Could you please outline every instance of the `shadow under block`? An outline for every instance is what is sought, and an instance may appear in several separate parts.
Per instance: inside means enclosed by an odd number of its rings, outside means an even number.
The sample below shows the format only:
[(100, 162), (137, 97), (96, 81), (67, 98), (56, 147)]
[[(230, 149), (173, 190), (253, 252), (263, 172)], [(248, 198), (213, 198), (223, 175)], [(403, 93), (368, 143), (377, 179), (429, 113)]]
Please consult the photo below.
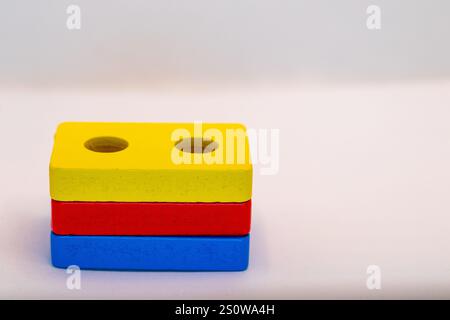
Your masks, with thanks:
[(52, 200), (52, 229), (55, 234), (62, 235), (173, 235), (179, 236), (184, 235), (245, 235), (250, 232), (251, 216), (251, 201), (240, 203), (143, 203), (93, 202), (63, 202)]
[(64, 268), (75, 265), (83, 269), (106, 270), (121, 270), (162, 271), (243, 271), (247, 269), (249, 257), (249, 236), (237, 237), (169, 237), (147, 236), (143, 237), (129, 236), (62, 236), (51, 233), (51, 240), (52, 262), (55, 267)]
[[(245, 127), (238, 124), (202, 124), (200, 133), (194, 124), (178, 123), (84, 123), (68, 122), (60, 125), (55, 135), (53, 151), (50, 164), (50, 191), (52, 199), (60, 201), (111, 202), (228, 202), (241, 203), (251, 199), (252, 189), (252, 167)], [(181, 128), (192, 138), (203, 138), (208, 137), (218, 142), (218, 147), (207, 155), (181, 151), (174, 147), (178, 138), (187, 138), (177, 134)], [(124, 143), (124, 149), (117, 152), (111, 152), (106, 144), (105, 149), (96, 152), (89, 148), (89, 143), (93, 138), (108, 139), (112, 137)], [(173, 160), (175, 155), (191, 157), (192, 163), (180, 164)], [(244, 132), (243, 138), (227, 139), (229, 130), (236, 132)], [(207, 157), (196, 163), (199, 157)]]

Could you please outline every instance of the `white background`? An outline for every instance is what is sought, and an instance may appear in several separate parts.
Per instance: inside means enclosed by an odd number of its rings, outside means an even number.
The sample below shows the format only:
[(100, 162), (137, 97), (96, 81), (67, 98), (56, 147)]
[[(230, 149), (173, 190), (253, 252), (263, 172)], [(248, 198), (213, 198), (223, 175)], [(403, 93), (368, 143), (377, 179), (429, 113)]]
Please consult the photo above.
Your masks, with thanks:
[[(214, 1), (13, 1), (0, 9), (0, 298), (190, 298), (450, 298), (450, 125), (449, 1)], [(81, 291), (71, 291), (66, 288), (67, 273), (51, 266), (49, 245), (50, 219), (48, 169), (53, 134), (59, 121), (192, 121), (244, 122), (250, 129), (280, 128), (280, 170), (276, 176), (261, 176), (255, 167), (253, 222), (250, 269), (243, 273), (164, 273), (83, 271)], [(65, 7), (70, 3), (79, 4), (82, 10), (82, 30), (69, 32), (65, 27)], [(367, 5), (379, 4), (382, 10), (382, 30), (368, 31), (365, 24)], [(382, 272), (382, 291), (367, 290), (367, 266), (379, 265)]]
[[(450, 76), (450, 30), (450, 2), (446, 0), (340, 0), (153, 0), (37, 0), (2, 1), (0, 9), (0, 83), (9, 84), (57, 87), (70, 85), (97, 86), (124, 86), (152, 88), (164, 85), (173, 88), (175, 83), (183, 87), (208, 85), (219, 82), (218, 86), (254, 83), (299, 82), (383, 81), (387, 79), (417, 79)], [(69, 31), (66, 27), (66, 9), (69, 4), (79, 5), (82, 13), (81, 31)], [(369, 31), (366, 27), (366, 10), (369, 5), (378, 5), (382, 12), (382, 28), (378, 31)]]

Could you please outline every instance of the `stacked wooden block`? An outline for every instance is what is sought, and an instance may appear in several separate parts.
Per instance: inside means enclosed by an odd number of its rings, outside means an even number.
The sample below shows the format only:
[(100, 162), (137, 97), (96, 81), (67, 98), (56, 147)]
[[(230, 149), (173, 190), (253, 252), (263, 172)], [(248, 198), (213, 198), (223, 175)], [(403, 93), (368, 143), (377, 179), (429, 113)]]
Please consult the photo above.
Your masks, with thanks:
[[(57, 267), (65, 268), (74, 264), (83, 269), (188, 271), (239, 271), (247, 269), (249, 256), (249, 238), (251, 215), (252, 171), (248, 142), (244, 127), (237, 124), (202, 124), (199, 132), (198, 124), (170, 123), (63, 123), (57, 129), (50, 166), (50, 191), (52, 199), (52, 227), (51, 240), (52, 262)], [(229, 137), (235, 132), (244, 132), (243, 138), (239, 134)]]

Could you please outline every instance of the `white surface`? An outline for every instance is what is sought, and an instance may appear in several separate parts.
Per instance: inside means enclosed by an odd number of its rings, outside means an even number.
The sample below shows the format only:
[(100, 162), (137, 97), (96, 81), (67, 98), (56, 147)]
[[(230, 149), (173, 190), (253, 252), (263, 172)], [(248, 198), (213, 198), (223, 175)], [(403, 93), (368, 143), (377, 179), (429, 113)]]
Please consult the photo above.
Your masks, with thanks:
[[(1, 147), (0, 212), (0, 298), (322, 298), (450, 298), (450, 82), (327, 87), (254, 88), (222, 91), (115, 92), (10, 90), (0, 90)], [(280, 173), (274, 176), (260, 176), (255, 169), (253, 226), (250, 269), (243, 273), (146, 273), (82, 271), (82, 291), (66, 290), (66, 271), (53, 268), (49, 261), (50, 213), (48, 187), (48, 165), (52, 144), (52, 135), (58, 122), (67, 121), (237, 121), (246, 123), (250, 128), (279, 128), (281, 133)], [(366, 267), (375, 264), (382, 268), (382, 291), (373, 292), (366, 289)]]

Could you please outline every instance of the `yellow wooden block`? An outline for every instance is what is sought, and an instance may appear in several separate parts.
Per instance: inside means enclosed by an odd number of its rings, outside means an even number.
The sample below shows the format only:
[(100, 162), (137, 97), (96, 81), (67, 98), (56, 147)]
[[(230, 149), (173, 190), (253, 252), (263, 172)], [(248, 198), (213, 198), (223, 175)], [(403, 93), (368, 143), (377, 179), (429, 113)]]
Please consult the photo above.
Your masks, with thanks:
[(91, 201), (138, 202), (244, 202), (251, 199), (252, 189), (252, 167), (247, 136), (245, 127), (239, 124), (173, 123), (94, 123), (69, 122), (59, 125), (55, 137), (54, 146), (50, 164), (50, 191), (52, 199), (62, 201)]

